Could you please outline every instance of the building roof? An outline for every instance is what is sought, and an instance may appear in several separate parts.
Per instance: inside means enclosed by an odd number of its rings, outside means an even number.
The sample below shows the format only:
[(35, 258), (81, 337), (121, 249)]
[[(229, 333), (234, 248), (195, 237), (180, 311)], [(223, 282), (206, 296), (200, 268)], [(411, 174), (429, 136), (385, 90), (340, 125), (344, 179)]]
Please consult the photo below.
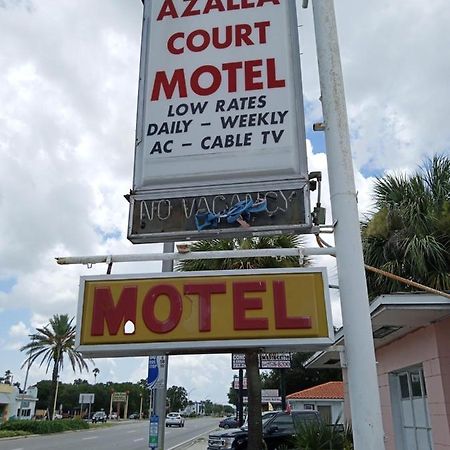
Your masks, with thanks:
[(286, 396), (286, 399), (290, 400), (291, 399), (344, 399), (344, 387), (342, 381), (332, 381), (297, 392)]
[[(415, 292), (383, 295), (376, 298), (370, 305), (370, 309), (374, 344), (376, 350), (418, 329), (447, 318), (450, 314), (450, 300), (443, 296)], [(317, 352), (304, 363), (305, 368), (323, 369), (341, 368), (340, 352), (345, 348), (344, 330), (340, 329), (335, 335), (335, 344), (324, 351)]]

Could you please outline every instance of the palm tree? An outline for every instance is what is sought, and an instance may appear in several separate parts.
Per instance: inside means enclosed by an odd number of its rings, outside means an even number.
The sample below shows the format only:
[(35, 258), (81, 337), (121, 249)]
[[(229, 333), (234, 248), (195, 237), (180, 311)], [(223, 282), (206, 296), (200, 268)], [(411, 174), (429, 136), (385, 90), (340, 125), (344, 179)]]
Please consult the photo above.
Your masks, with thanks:
[(95, 384), (96, 384), (96, 380), (98, 373), (99, 375), (100, 370), (96, 367), (95, 367), (92, 372), (93, 372), (95, 380)]
[(40, 366), (46, 363), (46, 373), (52, 366), (52, 394), (49, 405), (50, 419), (54, 417), (54, 407), (59, 373), (63, 369), (64, 361), (64, 354), (68, 358), (73, 370), (79, 369), (80, 373), (84, 369), (88, 370), (87, 364), (81, 353), (74, 349), (75, 339), (75, 325), (73, 325), (74, 318), (70, 319), (67, 314), (59, 315), (56, 314), (49, 320), (49, 324), (41, 328), (37, 328), (36, 333), (29, 335), (31, 341), (19, 350), (26, 352), (27, 357), (22, 366), (29, 364), (30, 366), (40, 358)]
[[(185, 260), (178, 263), (176, 269), (183, 271), (221, 270), (300, 267), (299, 257), (284, 257), (280, 258), (266, 257), (253, 257), (249, 258), (203, 260)], [(253, 449), (261, 448), (262, 436), (261, 398), (261, 382), (258, 363), (258, 351), (253, 349), (246, 352), (246, 367), (248, 387), (248, 425), (249, 429), (248, 448)], [(209, 251), (255, 249), (280, 248), (292, 248), (300, 246), (301, 240), (298, 236), (288, 235), (282, 235), (273, 237), (260, 237), (224, 240), (218, 239), (207, 241), (200, 241), (192, 244), (190, 251)], [(303, 266), (307, 265), (310, 261), (303, 259)]]
[[(375, 211), (362, 225), (362, 233), (365, 261), (369, 265), (444, 292), (450, 288), (450, 158), (446, 156), (435, 156), (423, 164), (413, 175), (393, 174), (377, 179), (374, 189)], [(372, 298), (380, 294), (411, 289), (395, 280), (372, 273), (367, 273), (369, 291)]]

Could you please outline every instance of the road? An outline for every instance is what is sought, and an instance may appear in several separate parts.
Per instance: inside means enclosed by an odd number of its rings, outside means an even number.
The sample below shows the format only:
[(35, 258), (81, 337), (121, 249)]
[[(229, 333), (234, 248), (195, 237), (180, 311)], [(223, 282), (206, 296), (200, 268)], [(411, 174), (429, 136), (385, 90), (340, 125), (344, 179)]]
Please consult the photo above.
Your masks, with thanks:
[[(148, 449), (148, 438), (149, 422), (145, 421), (129, 421), (116, 424), (111, 427), (94, 427), (89, 430), (62, 433), (51, 435), (44, 435), (13, 439), (0, 439), (0, 450), (105, 450), (112, 449), (143, 450)], [(184, 428), (166, 428), (165, 439), (165, 450), (171, 450), (177, 448), (199, 436), (217, 428), (219, 419), (215, 418), (206, 417), (202, 418), (187, 419)]]

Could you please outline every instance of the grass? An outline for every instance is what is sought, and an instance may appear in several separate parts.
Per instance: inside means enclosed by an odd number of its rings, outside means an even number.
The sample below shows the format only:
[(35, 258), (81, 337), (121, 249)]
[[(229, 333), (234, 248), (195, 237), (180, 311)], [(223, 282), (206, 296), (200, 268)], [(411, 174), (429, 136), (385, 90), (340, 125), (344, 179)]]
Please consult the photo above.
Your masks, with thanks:
[(26, 436), (30, 434), (29, 432), (17, 430), (16, 431), (6, 430), (0, 430), (0, 439), (3, 438), (15, 437)]

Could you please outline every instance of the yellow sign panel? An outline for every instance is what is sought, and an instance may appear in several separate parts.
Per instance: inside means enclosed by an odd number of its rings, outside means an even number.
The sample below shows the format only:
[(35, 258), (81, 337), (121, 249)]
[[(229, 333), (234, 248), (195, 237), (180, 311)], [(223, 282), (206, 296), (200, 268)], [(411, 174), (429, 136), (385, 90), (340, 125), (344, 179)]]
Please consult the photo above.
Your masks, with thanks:
[(82, 277), (80, 290), (79, 327), (78, 343), (82, 346), (90, 346), (118, 344), (143, 344), (215, 341), (292, 338), (312, 338), (329, 337), (330, 327), (326, 301), (323, 273), (297, 270), (287, 272), (251, 271), (177, 274), (136, 277), (115, 276), (97, 277)]

